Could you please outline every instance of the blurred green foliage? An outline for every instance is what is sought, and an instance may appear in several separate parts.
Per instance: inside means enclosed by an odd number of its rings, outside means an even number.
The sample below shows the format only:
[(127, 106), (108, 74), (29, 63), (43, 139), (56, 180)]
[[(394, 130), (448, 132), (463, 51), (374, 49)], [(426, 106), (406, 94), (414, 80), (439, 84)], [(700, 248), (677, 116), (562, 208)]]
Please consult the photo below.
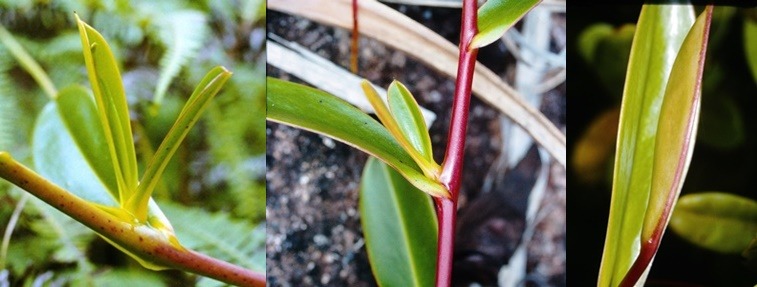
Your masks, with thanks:
[[(257, 271), (264, 271), (265, 167), (265, 116), (264, 47), (265, 0), (195, 1), (56, 0), (52, 1), (16, 0), (0, 2), (0, 22), (40, 65), (58, 89), (74, 83), (87, 84), (86, 71), (74, 18), (74, 12), (98, 29), (108, 41), (119, 63), (133, 120), (140, 172), (145, 170), (146, 162), (172, 125), (185, 101), (206, 72), (217, 65), (224, 65), (234, 74), (172, 160), (154, 196), (166, 210), (181, 240), (193, 243), (191, 248)], [(144, 269), (126, 255), (111, 247), (87, 228), (32, 197), (26, 204), (10, 239), (7, 256), (0, 259), (0, 272), (7, 271), (7, 277), (0, 275), (0, 285), (25, 286), (35, 281), (47, 284), (55, 282), (75, 286), (116, 286), (120, 282), (150, 286), (218, 285), (218, 282), (179, 272), (154, 272)], [(32, 128), (38, 114), (48, 99), (37, 83), (20, 66), (4, 46), (0, 44), (0, 150), (8, 151), (26, 164), (33, 166), (30, 154)], [(0, 180), (0, 230), (6, 230), (12, 214), (24, 192)], [(208, 234), (197, 233), (201, 226), (208, 226)]]

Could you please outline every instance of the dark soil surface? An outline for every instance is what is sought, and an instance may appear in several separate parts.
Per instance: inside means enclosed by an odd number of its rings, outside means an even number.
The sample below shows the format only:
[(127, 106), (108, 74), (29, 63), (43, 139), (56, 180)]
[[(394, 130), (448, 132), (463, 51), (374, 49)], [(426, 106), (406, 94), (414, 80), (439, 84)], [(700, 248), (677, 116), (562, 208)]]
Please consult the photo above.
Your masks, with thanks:
[[(357, 203), (359, 180), (367, 155), (342, 143), (313, 133), (270, 122), (267, 126), (267, 274), (270, 286), (375, 286), (363, 240)], [(503, 141), (500, 131), (500, 113), (473, 96), (466, 148), (465, 172), (461, 194), (457, 233), (454, 277), (456, 285), (466, 286), (475, 281), (486, 286), (496, 285), (499, 268), (507, 262), (520, 241), (525, 225), (525, 209), (540, 163), (535, 148), (515, 170), (509, 171), (501, 182), (495, 182), (491, 193), (480, 192), (484, 180), (500, 150)], [(430, 129), (436, 161), (441, 162), (444, 153), (454, 82), (402, 53), (386, 47), (373, 39), (360, 38), (360, 76), (386, 88), (394, 78), (406, 84), (422, 106), (435, 112), (438, 117)], [(548, 188), (542, 203), (542, 216), (529, 247), (527, 286), (565, 286), (565, 168), (552, 163)], [(349, 31), (322, 26), (314, 22), (268, 10), (268, 32), (298, 43), (344, 67), (349, 67)], [(392, 6), (456, 43), (460, 21), (459, 10), (402, 6)], [(541, 110), (560, 128), (565, 129), (565, 83), (545, 94)], [(479, 60), (501, 75), (512, 76), (513, 58), (505, 53), (502, 44), (480, 51)], [(294, 81), (300, 81), (270, 66), (267, 75)], [(566, 29), (563, 15), (561, 30)]]

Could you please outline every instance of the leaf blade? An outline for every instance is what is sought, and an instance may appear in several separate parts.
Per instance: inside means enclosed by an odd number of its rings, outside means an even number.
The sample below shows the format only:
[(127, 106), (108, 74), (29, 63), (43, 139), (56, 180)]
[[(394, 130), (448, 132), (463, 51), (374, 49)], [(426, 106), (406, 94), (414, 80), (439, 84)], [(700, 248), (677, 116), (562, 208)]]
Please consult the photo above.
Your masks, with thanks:
[(412, 148), (419, 153), (425, 159), (428, 164), (434, 163), (430, 137), (425, 121), (418, 104), (407, 88), (401, 83), (396, 80), (392, 82), (387, 91), (387, 96), (390, 110), (393, 116), (396, 120), (403, 135), (407, 141), (411, 143)]
[(267, 77), (267, 119), (327, 135), (377, 157), (396, 169), (410, 182), (421, 190), (435, 196), (449, 197), (449, 192), (439, 183), (426, 177), (411, 157), (391, 135), (388, 131), (371, 117), (340, 99), (321, 91), (301, 85), (273, 78)]
[(104, 130), (119, 185), (119, 195), (117, 199), (121, 204), (135, 190), (137, 183), (137, 172), (136, 156), (133, 143), (128, 108), (124, 90), (117, 64), (109, 46), (101, 34), (76, 16), (82, 44), (86, 67)]
[(433, 206), (427, 195), (419, 192), (412, 192), (416, 189), (394, 170), (372, 156), (366, 163), (361, 180), (359, 203), (361, 222), (365, 234), (366, 246), (374, 276), (380, 286), (432, 286), (435, 280), (434, 273), (436, 263), (437, 225)]
[(685, 195), (680, 198), (670, 221), (670, 226), (673, 231), (691, 243), (707, 249), (723, 253), (737, 254), (745, 250), (757, 232), (757, 202), (747, 198), (732, 194), (717, 192), (707, 192)]
[(221, 65), (210, 70), (201, 81), (196, 88), (179, 115), (176, 121), (166, 136), (151, 160), (137, 188), (131, 197), (127, 200), (126, 205), (127, 209), (135, 213), (138, 218), (143, 218), (147, 213), (147, 205), (153, 190), (160, 180), (162, 174), (174, 154), (190, 130), (196, 123), (213, 98), (221, 89), (232, 74)]
[(529, 11), (538, 4), (542, 0), (527, 0), (523, 1), (501, 0), (488, 0), (478, 10), (478, 32), (471, 42), (469, 49), (482, 47), (492, 43), (501, 37), (513, 25), (519, 20)]
[[(644, 5), (637, 24), (632, 46), (622, 104), (614, 171), (613, 189), (609, 219), (598, 283), (599, 286), (617, 286), (625, 275), (638, 253), (643, 216), (645, 212), (651, 186), (653, 152), (656, 140), (660, 109), (664, 95), (665, 86), (677, 52), (683, 41), (685, 33), (694, 22), (693, 7), (678, 5)], [(680, 19), (672, 23), (671, 19)]]

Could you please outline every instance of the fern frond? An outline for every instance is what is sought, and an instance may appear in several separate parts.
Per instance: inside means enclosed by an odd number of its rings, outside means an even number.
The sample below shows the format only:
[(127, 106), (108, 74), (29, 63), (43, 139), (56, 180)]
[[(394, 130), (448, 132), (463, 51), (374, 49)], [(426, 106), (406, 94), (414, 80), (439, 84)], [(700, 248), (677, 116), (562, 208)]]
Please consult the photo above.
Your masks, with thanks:
[(184, 10), (182, 11), (174, 12), (165, 17), (161, 18), (155, 23), (158, 37), (163, 43), (166, 49), (165, 53), (160, 60), (160, 75), (157, 83), (154, 100), (153, 101), (155, 105), (159, 106), (171, 81), (177, 76), (183, 66), (187, 64), (190, 59), (194, 58), (207, 37), (208, 31), (205, 17), (202, 13), (191, 10)]
[(13, 125), (18, 119), (18, 111), (16, 102), (12, 96), (12, 84), (8, 76), (8, 72), (12, 67), (12, 58), (4, 47), (0, 47), (0, 151), (9, 151), (14, 144), (15, 134)]
[(196, 208), (187, 207), (169, 202), (159, 202), (161, 208), (172, 223), (180, 242), (187, 247), (225, 261), (258, 271), (265, 271), (265, 252), (264, 245), (266, 229), (264, 224), (255, 226), (249, 222), (231, 219), (226, 213), (212, 213)]
[(81, 270), (86, 273), (90, 272), (94, 269), (92, 265), (88, 260), (86, 256), (86, 250), (87, 246), (95, 237), (94, 232), (56, 209), (36, 198), (31, 198), (30, 201), (34, 207), (42, 216), (42, 220), (32, 221), (31, 228), (42, 238), (55, 239), (60, 245), (53, 255), (53, 259), (58, 262), (68, 263), (69, 262), (76, 262)]

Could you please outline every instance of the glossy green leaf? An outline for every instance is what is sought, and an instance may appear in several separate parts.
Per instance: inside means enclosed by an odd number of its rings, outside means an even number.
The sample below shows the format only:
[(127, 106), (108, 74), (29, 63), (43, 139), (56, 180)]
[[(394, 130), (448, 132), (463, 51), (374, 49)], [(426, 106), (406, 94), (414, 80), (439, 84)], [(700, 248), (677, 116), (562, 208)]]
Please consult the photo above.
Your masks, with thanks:
[(630, 57), (623, 97), (617, 143), (612, 199), (607, 233), (600, 272), (598, 286), (618, 286), (639, 252), (641, 230), (648, 203), (652, 177), (655, 144), (658, 135), (657, 128), (666, 85), (674, 60), (687, 32), (694, 23), (694, 12), (692, 6), (672, 5), (644, 5), (637, 24)]
[(739, 254), (745, 250), (757, 232), (757, 202), (745, 197), (725, 193), (709, 192), (682, 196), (677, 203), (670, 222), (671, 229), (677, 234), (686, 240), (698, 246), (711, 250), (723, 253)]
[(110, 152), (119, 187), (119, 195), (117, 199), (122, 204), (136, 188), (138, 181), (136, 158), (130, 124), (128, 107), (123, 86), (117, 64), (109, 46), (103, 37), (94, 29), (79, 19), (76, 15), (83, 48), (85, 63), (94, 95), (100, 120), (103, 124), (106, 142)]
[(147, 208), (147, 203), (171, 158), (178, 148), (190, 130), (199, 119), (203, 112), (213, 98), (221, 89), (232, 74), (223, 67), (219, 66), (212, 69), (205, 76), (198, 85), (180, 113), (176, 121), (166, 136), (151, 160), (136, 190), (126, 203), (127, 209), (133, 211), (138, 218), (142, 218), (146, 214)]
[[(410, 107), (406, 107), (404, 111), (398, 111), (397, 115), (387, 107), (371, 84), (364, 79), (361, 83), (361, 87), (379, 119), (388, 131), (413, 159), (427, 177), (434, 178), (438, 178), (440, 171), (440, 166), (434, 162), (430, 147), (430, 138), (428, 141), (428, 151), (422, 151), (425, 147), (423, 136), (425, 134), (428, 138), (428, 132), (425, 128), (422, 115), (419, 115), (423, 129), (422, 131), (416, 122), (415, 116), (409, 111)], [(397, 87), (393, 92), (388, 92), (388, 94), (395, 93), (394, 98), (394, 106), (401, 106), (402, 104), (414, 105), (417, 110), (419, 108), (412, 98), (413, 103), (407, 103), (403, 97), (408, 96), (412, 97), (408, 91), (406, 95), (401, 95)], [(401, 107), (395, 107), (394, 110), (400, 110), (404, 108)]]
[(417, 151), (430, 163), (434, 163), (433, 154), (429, 133), (425, 121), (418, 104), (415, 100), (413, 96), (403, 84), (397, 81), (393, 81), (387, 91), (387, 98), (390, 111), (398, 124), (403, 136), (410, 142), (413, 148)]
[(487, 0), (478, 10), (478, 32), (470, 44), (470, 48), (479, 48), (487, 45), (502, 37), (507, 30), (519, 20), (529, 11), (538, 4), (541, 0)]
[(397, 172), (375, 158), (371, 157), (366, 163), (361, 180), (359, 203), (362, 224), (369, 258), (374, 276), (379, 286), (433, 286), (435, 281), (436, 250), (438, 229), (433, 205), (428, 195), (419, 192)]
[(305, 86), (269, 77), (267, 81), (267, 118), (273, 121), (294, 126), (329, 136), (366, 152), (382, 160), (397, 170), (410, 182), (419, 189), (434, 196), (449, 197), (449, 192), (438, 182), (426, 177), (412, 158), (382, 125), (368, 115), (343, 100), (322, 91)]
[(743, 30), (744, 35), (745, 55), (746, 53), (747, 62), (751, 70), (751, 72), (755, 80), (755, 83), (757, 83), (757, 20), (753, 19), (749, 17), (745, 17)]

